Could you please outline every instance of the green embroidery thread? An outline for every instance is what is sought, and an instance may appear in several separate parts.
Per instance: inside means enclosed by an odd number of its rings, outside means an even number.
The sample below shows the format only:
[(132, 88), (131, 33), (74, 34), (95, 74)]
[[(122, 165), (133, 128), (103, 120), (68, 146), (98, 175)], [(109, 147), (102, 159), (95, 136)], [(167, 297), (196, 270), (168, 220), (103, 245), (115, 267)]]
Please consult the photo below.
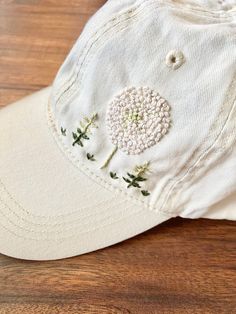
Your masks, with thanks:
[(149, 196), (151, 194), (146, 190), (142, 190), (141, 192), (143, 196)]
[(118, 147), (114, 147), (113, 151), (111, 153), (101, 168), (101, 169), (105, 169), (109, 164), (112, 159), (118, 150)]
[(119, 178), (115, 172), (110, 172), (110, 177), (115, 180), (119, 179)]
[(66, 132), (67, 130), (62, 127), (61, 128), (61, 134), (64, 136), (66, 136)]
[[(146, 177), (144, 177), (149, 170), (149, 167), (150, 163), (148, 162), (143, 165), (139, 166), (136, 166), (134, 170), (134, 173), (127, 173), (127, 176), (129, 177), (123, 177), (123, 180), (128, 184), (127, 187), (128, 188), (132, 187), (136, 188), (141, 189), (141, 186), (142, 182), (148, 181)], [(143, 196), (149, 196), (150, 194), (148, 191), (144, 190), (141, 191), (141, 192)]]
[(77, 131), (72, 133), (72, 134), (74, 141), (72, 145), (73, 146), (78, 145), (82, 147), (84, 146), (83, 140), (87, 140), (91, 139), (88, 136), (88, 135), (91, 130), (91, 128), (97, 128), (95, 122), (98, 118), (98, 114), (96, 113), (90, 118), (85, 117), (84, 120), (84, 122), (80, 122), (80, 128), (77, 128)]
[(88, 155), (86, 155), (88, 160), (92, 161), (96, 161), (97, 160), (93, 157), (95, 156), (89, 153), (86, 154)]

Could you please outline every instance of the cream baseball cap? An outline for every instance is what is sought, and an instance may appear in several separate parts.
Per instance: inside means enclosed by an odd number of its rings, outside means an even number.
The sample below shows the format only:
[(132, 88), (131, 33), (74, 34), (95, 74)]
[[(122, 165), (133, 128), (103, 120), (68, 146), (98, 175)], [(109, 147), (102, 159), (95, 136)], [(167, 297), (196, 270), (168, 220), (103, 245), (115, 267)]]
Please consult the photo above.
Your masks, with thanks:
[(236, 220), (236, 1), (211, 1), (109, 0), (89, 22), (59, 71), (52, 86), (34, 94), (0, 110), (0, 252), (13, 257), (34, 260), (49, 260), (74, 256), (109, 246), (141, 233), (173, 217), (227, 219)]

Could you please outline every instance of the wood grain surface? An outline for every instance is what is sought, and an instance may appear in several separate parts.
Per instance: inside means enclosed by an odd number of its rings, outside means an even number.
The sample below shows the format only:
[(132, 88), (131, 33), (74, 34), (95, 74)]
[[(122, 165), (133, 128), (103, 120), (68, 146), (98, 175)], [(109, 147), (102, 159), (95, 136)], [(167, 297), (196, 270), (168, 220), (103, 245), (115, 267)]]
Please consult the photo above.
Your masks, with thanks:
[[(109, 314), (122, 313), (149, 314), (156, 313), (219, 314), (223, 313), (236, 314), (236, 222), (200, 220), (185, 220), (177, 218), (169, 221), (140, 236), (103, 250), (82, 256), (65, 260), (50, 262), (30, 262), (16, 260), (0, 255), (0, 314), (39, 314), (56, 313)], [(51, 83), (60, 65), (88, 19), (105, 1), (97, 0), (0, 0), (0, 105), (3, 106)]]

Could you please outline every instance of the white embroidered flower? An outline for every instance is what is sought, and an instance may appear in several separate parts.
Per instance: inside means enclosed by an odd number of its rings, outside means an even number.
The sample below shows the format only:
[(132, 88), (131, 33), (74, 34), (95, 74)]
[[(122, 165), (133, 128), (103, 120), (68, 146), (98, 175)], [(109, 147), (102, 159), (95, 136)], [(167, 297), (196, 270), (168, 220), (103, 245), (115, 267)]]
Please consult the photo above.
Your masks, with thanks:
[(170, 109), (171, 109), (166, 100), (163, 98), (156, 92), (147, 87), (142, 87), (138, 88), (132, 87), (131, 88), (127, 88), (111, 102), (108, 108), (106, 121), (109, 135), (113, 145), (127, 154), (136, 155), (158, 143), (161, 139), (168, 131), (171, 125)]
[(185, 58), (182, 52), (177, 50), (173, 50), (169, 52), (166, 57), (166, 65), (174, 70), (176, 70), (185, 63)]

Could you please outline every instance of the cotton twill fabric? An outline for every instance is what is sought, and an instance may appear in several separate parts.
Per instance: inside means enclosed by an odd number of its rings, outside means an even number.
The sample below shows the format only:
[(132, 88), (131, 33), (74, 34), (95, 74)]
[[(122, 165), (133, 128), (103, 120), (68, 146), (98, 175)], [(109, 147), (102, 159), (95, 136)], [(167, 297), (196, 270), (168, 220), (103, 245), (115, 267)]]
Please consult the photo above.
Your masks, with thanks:
[[(71, 132), (76, 129), (79, 117), (89, 116), (95, 109), (99, 116), (99, 127), (90, 139), (88, 147), (96, 156), (99, 164), (112, 152), (113, 146), (108, 134), (105, 120), (108, 104), (127, 87), (147, 86), (161, 95), (170, 104), (172, 125), (167, 135), (156, 145), (146, 150), (140, 155), (128, 156), (118, 151), (110, 164), (110, 168), (102, 173), (97, 163), (89, 164), (88, 168), (97, 176), (109, 181), (109, 172), (113, 169), (120, 174), (150, 160), (152, 172), (147, 181), (150, 197), (143, 201), (150, 204), (154, 210), (160, 210), (171, 214), (189, 218), (209, 217), (235, 220), (235, 204), (234, 200), (236, 181), (235, 146), (236, 136), (235, 131), (236, 49), (235, 24), (236, 12), (220, 11), (208, 1), (133, 1), (111, 1), (92, 19), (75, 45), (59, 72), (53, 86), (51, 109), (55, 120), (55, 128), (60, 132), (60, 126), (67, 128)], [(166, 65), (166, 57), (172, 49), (183, 52), (185, 62), (175, 71)], [(73, 147), (73, 155), (84, 164), (88, 164), (83, 151), (78, 147)], [(71, 137), (63, 137), (63, 145), (69, 149), (64, 151), (68, 157), (71, 149)], [(232, 200), (231, 206), (225, 203), (226, 198)], [(118, 188), (125, 190), (122, 181)], [(120, 181), (110, 183), (118, 185)], [(218, 210), (220, 203), (223, 210)]]
[(34, 260), (46, 260), (63, 258), (77, 255), (105, 247), (131, 237), (148, 229), (170, 218), (164, 215), (152, 212), (122, 198), (114, 192), (105, 189), (98, 185), (76, 168), (72, 164), (60, 151), (48, 127), (46, 115), (47, 104), (51, 88), (48, 88), (32, 95), (0, 111), (0, 252), (18, 258)]

